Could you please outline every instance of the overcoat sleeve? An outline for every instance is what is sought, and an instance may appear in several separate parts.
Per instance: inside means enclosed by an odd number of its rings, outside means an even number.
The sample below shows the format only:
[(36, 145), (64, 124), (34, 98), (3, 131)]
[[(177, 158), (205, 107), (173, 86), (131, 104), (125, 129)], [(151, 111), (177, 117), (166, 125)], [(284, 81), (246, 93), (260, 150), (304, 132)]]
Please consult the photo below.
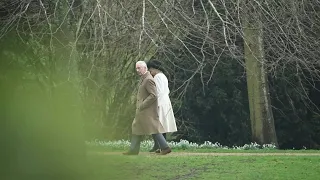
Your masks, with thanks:
[(145, 86), (147, 91), (148, 91), (149, 95), (148, 96), (142, 103), (139, 108), (140, 110), (140, 111), (148, 107), (157, 100), (156, 84), (155, 83), (153, 79), (147, 79), (147, 82)]

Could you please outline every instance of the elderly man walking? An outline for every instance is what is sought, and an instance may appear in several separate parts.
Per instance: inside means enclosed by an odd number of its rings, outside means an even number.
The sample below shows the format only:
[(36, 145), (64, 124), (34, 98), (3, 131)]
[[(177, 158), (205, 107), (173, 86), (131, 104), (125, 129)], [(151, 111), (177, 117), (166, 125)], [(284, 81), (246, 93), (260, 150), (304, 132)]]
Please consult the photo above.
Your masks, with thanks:
[(141, 78), (137, 95), (136, 109), (136, 113), (132, 125), (132, 135), (130, 148), (128, 152), (122, 153), (125, 155), (138, 155), (140, 150), (140, 144), (144, 135), (152, 135), (153, 137), (159, 144), (161, 151), (158, 155), (165, 155), (171, 152), (171, 148), (168, 145), (163, 135), (162, 135), (165, 131), (162, 125), (159, 120), (158, 109), (157, 94), (156, 89), (156, 85), (152, 76), (148, 70), (145, 61), (138, 61), (136, 64), (136, 70), (138, 74)]

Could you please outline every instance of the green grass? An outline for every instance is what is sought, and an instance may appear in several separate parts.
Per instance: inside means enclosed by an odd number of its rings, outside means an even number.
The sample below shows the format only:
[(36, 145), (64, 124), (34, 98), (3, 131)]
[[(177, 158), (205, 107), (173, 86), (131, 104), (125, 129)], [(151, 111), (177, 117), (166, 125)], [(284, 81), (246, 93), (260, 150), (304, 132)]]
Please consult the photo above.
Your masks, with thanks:
[(185, 150), (177, 149), (173, 151), (180, 152), (195, 152), (212, 153), (320, 153), (320, 151), (318, 150), (296, 150), (288, 149), (286, 150), (270, 149), (249, 150), (245, 150), (229, 149), (189, 149)]
[[(257, 179), (267, 180), (272, 179), (298, 179), (318, 179), (320, 176), (320, 156), (204, 156), (198, 156), (194, 155), (188, 156), (179, 156), (169, 155), (165, 156), (147, 155), (132, 156), (114, 155), (94, 155), (89, 155), (90, 164), (92, 165), (94, 174), (89, 178), (93, 180), (103, 180), (107, 179), (118, 180), (173, 180), (212, 179), (242, 179), (246, 180)], [(279, 150), (276, 152), (284, 152)]]
[[(181, 139), (181, 140), (176, 142), (172, 141), (168, 141), (168, 145), (175, 151), (181, 151), (204, 152), (228, 152), (237, 153), (250, 152), (254, 153), (259, 152), (264, 152), (275, 153), (279, 151), (274, 144), (267, 144), (261, 145), (254, 143), (245, 144), (242, 146), (231, 146), (233, 147), (224, 146), (219, 143), (218, 142), (214, 143), (207, 141), (198, 144)], [(86, 141), (87, 146), (89, 150), (100, 151), (124, 151), (128, 149), (130, 145), (130, 141), (126, 140), (106, 141), (93, 140), (91, 141)], [(152, 148), (154, 143), (153, 140), (146, 140), (141, 143), (141, 151), (147, 151)], [(317, 150), (305, 149), (299, 150), (290, 149), (286, 150), (280, 150), (283, 152), (291, 152), (300, 153), (313, 152), (317, 152)]]
[[(217, 153), (261, 153), (265, 152), (270, 153), (320, 153), (320, 150), (313, 150), (309, 149), (305, 150), (297, 150), (289, 149), (285, 150), (271, 149), (262, 149), (254, 150), (230, 149), (224, 149), (220, 148), (214, 149), (195, 149), (191, 148), (185, 149), (181, 149), (173, 148), (173, 151), (176, 152), (192, 152)], [(98, 146), (87, 147), (89, 151), (109, 152), (124, 152), (129, 149), (127, 148), (129, 147), (121, 148), (117, 148)], [(147, 152), (147, 150), (141, 150), (141, 152)]]

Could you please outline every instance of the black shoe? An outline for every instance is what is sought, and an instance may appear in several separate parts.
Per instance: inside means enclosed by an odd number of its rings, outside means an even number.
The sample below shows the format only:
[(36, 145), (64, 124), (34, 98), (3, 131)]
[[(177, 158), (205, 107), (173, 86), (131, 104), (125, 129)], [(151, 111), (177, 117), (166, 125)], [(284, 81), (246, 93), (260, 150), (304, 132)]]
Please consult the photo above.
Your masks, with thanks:
[(128, 151), (129, 152), (124, 152), (123, 155), (138, 155), (140, 153), (136, 152), (132, 152)]
[(161, 151), (161, 149), (158, 149), (154, 152), (156, 153), (160, 153)]

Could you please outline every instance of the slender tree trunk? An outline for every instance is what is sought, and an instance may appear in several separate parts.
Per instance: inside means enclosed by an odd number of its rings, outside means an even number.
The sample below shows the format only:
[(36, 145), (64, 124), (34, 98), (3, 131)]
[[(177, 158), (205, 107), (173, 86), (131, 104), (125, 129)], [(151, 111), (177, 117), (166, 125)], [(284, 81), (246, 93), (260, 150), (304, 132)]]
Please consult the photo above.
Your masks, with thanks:
[[(252, 136), (252, 140), (260, 144), (266, 144), (273, 143), (278, 146), (275, 128), (273, 115), (271, 105), (270, 98), (267, 75), (265, 69), (265, 62), (263, 40), (263, 30), (261, 22), (256, 19), (253, 19), (253, 17), (257, 17), (254, 14), (246, 13), (243, 23), (244, 35), (244, 42), (245, 40), (244, 49), (245, 59), (247, 79), (248, 96), (249, 100), (250, 115)], [(246, 6), (247, 9), (251, 7)]]

